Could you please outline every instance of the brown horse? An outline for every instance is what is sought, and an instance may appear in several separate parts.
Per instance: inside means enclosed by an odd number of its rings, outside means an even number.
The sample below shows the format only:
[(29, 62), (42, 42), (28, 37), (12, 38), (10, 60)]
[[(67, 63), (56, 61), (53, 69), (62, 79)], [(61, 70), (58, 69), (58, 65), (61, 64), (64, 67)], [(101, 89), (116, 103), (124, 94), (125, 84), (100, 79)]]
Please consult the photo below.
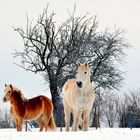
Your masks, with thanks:
[(81, 122), (83, 124), (83, 128), (86, 132), (88, 129), (89, 119), (90, 113), (92, 109), (95, 98), (95, 96), (90, 78), (90, 69), (88, 65), (89, 64), (80, 64), (80, 63), (76, 65), (78, 66), (77, 74), (75, 79), (70, 79), (65, 83), (63, 88), (64, 92), (64, 111), (65, 115), (66, 131), (69, 131), (70, 119), (70, 115), (72, 112), (73, 116), (73, 123), (72, 130), (77, 132), (78, 126)]
[(56, 128), (53, 116), (53, 105), (50, 99), (45, 96), (41, 95), (30, 99), (25, 98), (21, 90), (10, 84), (11, 85), (6, 85), (5, 83), (5, 87), (3, 101), (6, 102), (6, 101), (10, 101), (11, 105), (11, 111), (10, 111), (15, 122), (17, 131), (22, 131), (22, 127), (24, 120), (36, 120), (40, 128), (40, 131), (43, 131), (44, 127), (46, 132), (48, 128), (49, 128), (53, 130)]

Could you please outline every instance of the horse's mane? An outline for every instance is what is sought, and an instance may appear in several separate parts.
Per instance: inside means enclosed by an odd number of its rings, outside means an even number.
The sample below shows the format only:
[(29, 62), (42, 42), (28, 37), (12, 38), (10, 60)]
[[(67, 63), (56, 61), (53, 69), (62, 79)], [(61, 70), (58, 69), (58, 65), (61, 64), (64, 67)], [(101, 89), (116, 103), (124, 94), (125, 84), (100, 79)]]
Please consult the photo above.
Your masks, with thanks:
[(21, 98), (24, 102), (28, 100), (24, 95), (22, 90), (17, 87), (12, 85), (13, 91), (14, 92), (15, 92), (21, 96)]

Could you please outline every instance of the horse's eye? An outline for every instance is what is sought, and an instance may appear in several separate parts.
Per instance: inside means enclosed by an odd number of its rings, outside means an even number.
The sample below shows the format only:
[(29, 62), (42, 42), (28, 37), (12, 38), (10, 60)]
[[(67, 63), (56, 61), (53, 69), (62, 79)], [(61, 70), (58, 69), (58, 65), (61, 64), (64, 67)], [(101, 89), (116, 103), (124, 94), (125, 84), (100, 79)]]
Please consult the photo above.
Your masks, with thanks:
[(10, 93), (10, 91), (7, 92)]
[(83, 72), (86, 74), (87, 74), (87, 72)]

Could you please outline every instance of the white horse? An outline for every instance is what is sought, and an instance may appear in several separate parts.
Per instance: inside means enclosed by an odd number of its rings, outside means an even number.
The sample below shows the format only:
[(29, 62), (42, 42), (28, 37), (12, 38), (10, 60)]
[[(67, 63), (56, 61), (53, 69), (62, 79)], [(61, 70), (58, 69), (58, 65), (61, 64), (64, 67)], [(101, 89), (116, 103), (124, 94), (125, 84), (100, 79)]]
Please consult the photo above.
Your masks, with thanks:
[[(79, 64), (81, 63), (77, 64), (78, 69), (77, 71), (76, 78), (74, 79), (70, 79), (65, 83), (63, 88), (64, 92), (64, 103), (63, 101), (64, 107), (65, 119), (66, 127), (66, 131), (69, 131), (70, 123), (70, 115), (72, 112), (73, 116), (73, 122), (72, 131), (77, 131), (78, 127), (78, 125), (81, 121), (81, 119), (83, 124), (83, 128), (86, 132), (88, 129), (89, 121), (89, 117), (95, 100), (95, 96), (90, 78), (90, 69), (88, 65), (89, 64)], [(82, 118), (82, 114), (83, 116), (83, 121)]]

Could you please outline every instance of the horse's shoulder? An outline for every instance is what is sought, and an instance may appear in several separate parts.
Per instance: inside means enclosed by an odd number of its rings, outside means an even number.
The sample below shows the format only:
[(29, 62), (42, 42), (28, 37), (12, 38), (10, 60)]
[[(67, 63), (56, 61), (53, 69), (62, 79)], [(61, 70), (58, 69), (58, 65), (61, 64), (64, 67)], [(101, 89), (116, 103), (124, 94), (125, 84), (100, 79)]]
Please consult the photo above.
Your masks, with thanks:
[(72, 78), (74, 79), (70, 79), (65, 83), (63, 88), (65, 89), (63, 90), (67, 90), (68, 87), (72, 85), (76, 82), (76, 79)]

